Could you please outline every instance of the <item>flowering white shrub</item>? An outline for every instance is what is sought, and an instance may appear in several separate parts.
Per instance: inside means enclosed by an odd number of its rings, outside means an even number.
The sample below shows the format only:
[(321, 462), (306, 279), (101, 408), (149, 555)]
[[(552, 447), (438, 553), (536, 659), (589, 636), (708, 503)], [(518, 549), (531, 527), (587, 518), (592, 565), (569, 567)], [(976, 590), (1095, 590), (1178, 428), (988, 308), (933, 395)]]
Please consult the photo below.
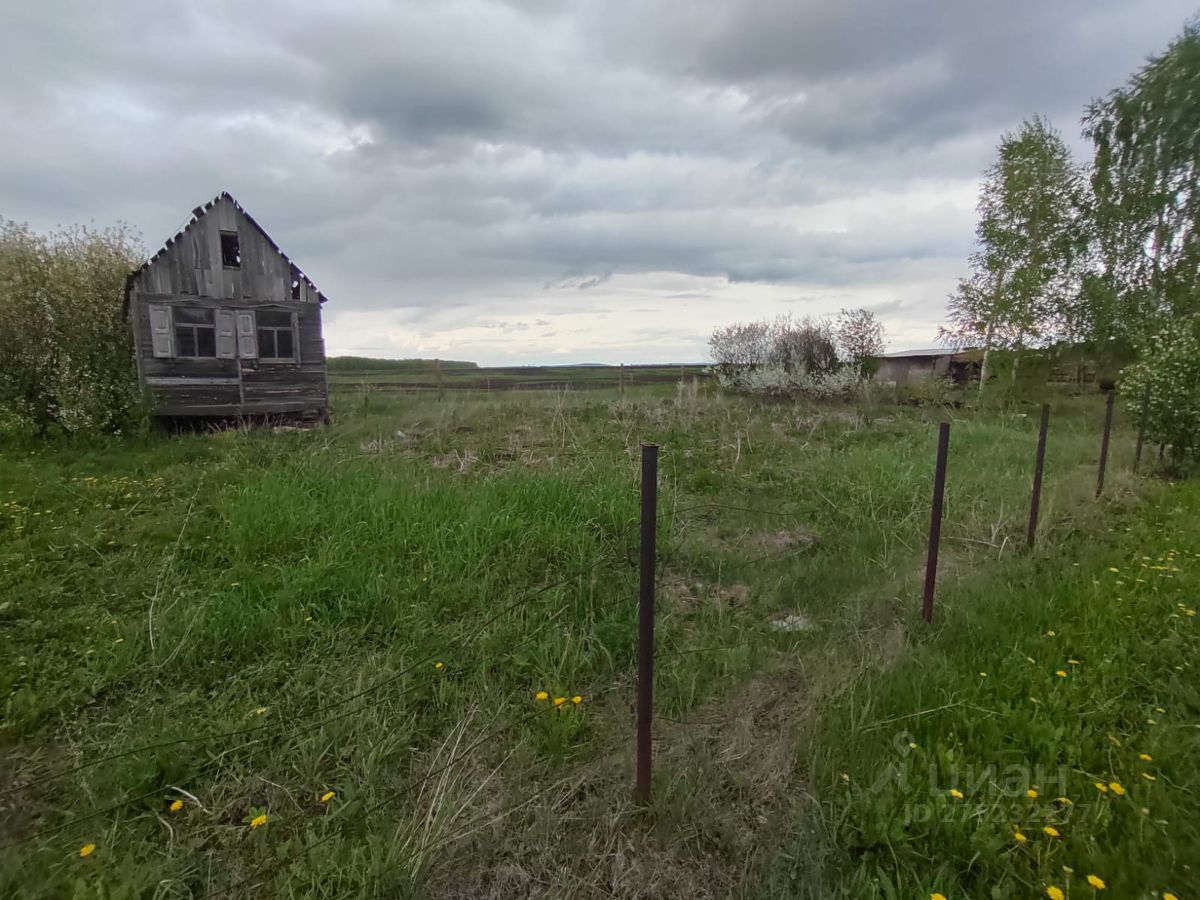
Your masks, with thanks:
[(838, 358), (837, 335), (831, 323), (825, 320), (808, 318), (797, 320), (784, 316), (775, 320), (733, 325), (715, 330), (708, 344), (715, 362), (712, 368), (719, 386), (726, 390), (773, 396), (803, 395), (815, 399), (826, 399), (849, 396), (859, 388), (866, 367), (852, 356), (848, 362)]
[[(1175, 460), (1194, 459), (1200, 454), (1200, 315), (1172, 321), (1150, 338), (1141, 349), (1139, 361), (1122, 372), (1121, 392), (1133, 418), (1145, 426), (1147, 440), (1169, 446)], [(1148, 397), (1148, 404), (1143, 411), (1143, 403)]]
[(735, 390), (749, 393), (773, 396), (786, 396), (801, 395), (817, 399), (843, 398), (852, 395), (859, 387), (861, 380), (857, 370), (850, 366), (827, 372), (811, 372), (801, 369), (788, 371), (782, 365), (768, 364), (740, 372), (734, 377), (717, 372), (717, 382), (722, 389)]
[(0, 421), (45, 431), (55, 425), (71, 432), (120, 430), (133, 420), (138, 399), (131, 333), (123, 311), (125, 278), (142, 257), (138, 245), (122, 227), (98, 231), (78, 227), (43, 236), (22, 225), (0, 220)]

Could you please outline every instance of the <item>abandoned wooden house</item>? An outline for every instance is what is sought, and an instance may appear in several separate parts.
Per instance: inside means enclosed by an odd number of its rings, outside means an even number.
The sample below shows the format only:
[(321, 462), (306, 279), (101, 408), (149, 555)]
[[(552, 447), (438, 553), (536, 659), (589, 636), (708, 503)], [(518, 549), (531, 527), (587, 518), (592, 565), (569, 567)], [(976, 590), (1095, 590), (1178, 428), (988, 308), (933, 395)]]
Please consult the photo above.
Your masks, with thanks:
[(195, 208), (190, 222), (126, 280), (126, 308), (134, 337), (139, 383), (156, 417), (257, 417), (278, 414), (327, 418), (328, 392), (320, 309), (326, 298), (231, 195), (224, 192), (204, 206)]

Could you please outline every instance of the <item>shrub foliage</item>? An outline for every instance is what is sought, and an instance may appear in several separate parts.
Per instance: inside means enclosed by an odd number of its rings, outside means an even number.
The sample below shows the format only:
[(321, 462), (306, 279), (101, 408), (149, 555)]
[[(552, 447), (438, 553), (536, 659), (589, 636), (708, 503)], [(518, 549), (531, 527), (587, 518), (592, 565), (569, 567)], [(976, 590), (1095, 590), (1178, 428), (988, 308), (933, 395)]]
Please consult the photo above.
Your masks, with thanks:
[(1121, 387), (1133, 415), (1144, 427), (1149, 440), (1169, 447), (1175, 461), (1195, 460), (1200, 453), (1200, 314), (1189, 318), (1172, 320), (1148, 340), (1140, 355), (1140, 361), (1124, 370)]
[(125, 277), (143, 258), (139, 242), (123, 224), (100, 231), (78, 226), (45, 234), (36, 233), (27, 226), (0, 219), (0, 420), (43, 433), (57, 426), (69, 432), (119, 431), (135, 421), (138, 405), (132, 339), (123, 309)]

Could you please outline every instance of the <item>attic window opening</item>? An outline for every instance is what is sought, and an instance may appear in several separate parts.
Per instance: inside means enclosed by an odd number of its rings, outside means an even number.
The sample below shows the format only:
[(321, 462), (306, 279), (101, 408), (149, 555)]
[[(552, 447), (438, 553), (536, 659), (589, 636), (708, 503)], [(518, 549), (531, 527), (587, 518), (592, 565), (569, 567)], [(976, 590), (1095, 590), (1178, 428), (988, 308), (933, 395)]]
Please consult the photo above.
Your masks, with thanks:
[(299, 270), (294, 264), (289, 267), (291, 282), (291, 298), (294, 300), (301, 300), (301, 275)]
[(220, 237), (222, 264), (226, 268), (240, 268), (241, 264), (239, 237), (237, 232), (220, 231)]

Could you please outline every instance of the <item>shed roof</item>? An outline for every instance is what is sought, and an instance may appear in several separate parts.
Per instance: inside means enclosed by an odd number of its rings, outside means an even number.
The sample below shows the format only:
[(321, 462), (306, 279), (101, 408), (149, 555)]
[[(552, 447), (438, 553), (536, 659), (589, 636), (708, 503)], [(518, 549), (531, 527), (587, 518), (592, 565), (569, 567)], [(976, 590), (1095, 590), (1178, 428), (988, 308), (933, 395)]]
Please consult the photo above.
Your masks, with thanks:
[(948, 356), (954, 355), (956, 351), (948, 348), (933, 348), (931, 349), (919, 349), (891, 352), (882, 354), (879, 358), (884, 359), (921, 358)]

